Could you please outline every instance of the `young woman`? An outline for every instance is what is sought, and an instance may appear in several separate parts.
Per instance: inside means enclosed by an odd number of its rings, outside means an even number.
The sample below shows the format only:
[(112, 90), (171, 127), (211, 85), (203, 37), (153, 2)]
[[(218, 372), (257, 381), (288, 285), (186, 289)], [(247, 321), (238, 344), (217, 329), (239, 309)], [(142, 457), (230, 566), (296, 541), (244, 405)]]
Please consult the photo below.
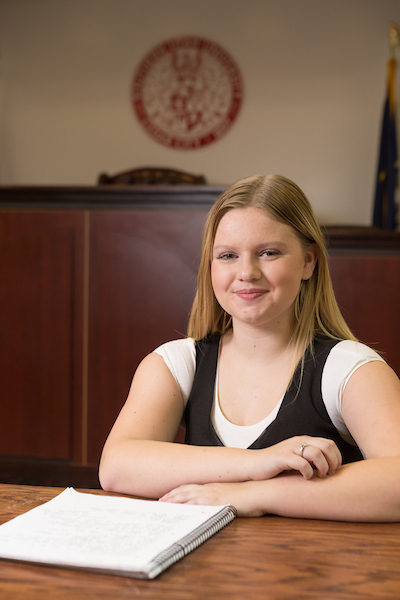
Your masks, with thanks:
[[(270, 513), (290, 517), (364, 521), (400, 521), (400, 381), (376, 352), (357, 341), (342, 318), (333, 294), (323, 236), (306, 197), (296, 185), (282, 176), (251, 176), (233, 185), (219, 199), (210, 211), (205, 228), (197, 292), (190, 319), (187, 338), (166, 343), (142, 360), (133, 379), (129, 396), (106, 442), (99, 470), (101, 485), (107, 490), (160, 499), (167, 502), (211, 504), (233, 503), (241, 516), (257, 516)], [(173, 444), (180, 423), (186, 428), (186, 444)]]

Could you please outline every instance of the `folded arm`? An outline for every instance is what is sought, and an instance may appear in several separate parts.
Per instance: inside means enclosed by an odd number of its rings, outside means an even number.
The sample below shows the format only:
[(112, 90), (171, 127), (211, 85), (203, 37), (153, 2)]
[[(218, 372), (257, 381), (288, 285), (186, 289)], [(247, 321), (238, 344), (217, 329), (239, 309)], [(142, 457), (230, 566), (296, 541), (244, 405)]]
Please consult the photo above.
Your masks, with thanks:
[(211, 483), (204, 485), (184, 485), (163, 496), (160, 500), (179, 503), (224, 505), (231, 504), (236, 507), (240, 516), (252, 517), (272, 514), (287, 517), (345, 521), (380, 522), (400, 522), (400, 457), (388, 457), (368, 460), (345, 465), (335, 474), (324, 478), (313, 477), (310, 481), (295, 473), (284, 473), (272, 479), (261, 481), (249, 481), (241, 483)]

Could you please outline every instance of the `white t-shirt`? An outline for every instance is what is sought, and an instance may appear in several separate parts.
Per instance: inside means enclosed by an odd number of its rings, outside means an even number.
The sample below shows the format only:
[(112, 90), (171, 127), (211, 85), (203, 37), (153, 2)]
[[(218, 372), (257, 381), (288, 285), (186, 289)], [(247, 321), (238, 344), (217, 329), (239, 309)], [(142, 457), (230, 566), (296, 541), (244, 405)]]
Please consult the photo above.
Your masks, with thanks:
[[(330, 418), (343, 439), (350, 443), (355, 444), (347, 428), (342, 415), (341, 405), (344, 389), (351, 375), (361, 366), (372, 361), (384, 361), (375, 351), (362, 343), (346, 340), (340, 342), (333, 347), (328, 356), (323, 370), (321, 386), (322, 390), (322, 398)], [(185, 406), (190, 395), (196, 368), (196, 354), (195, 341), (191, 338), (186, 338), (165, 343), (155, 350), (164, 360), (180, 389)], [(218, 372), (217, 368), (215, 391), (211, 417), (213, 425), (219, 437), (225, 446), (243, 448), (248, 448), (261, 434), (276, 417), (282, 402), (283, 396), (272, 412), (260, 422), (249, 426), (241, 426), (233, 424), (225, 418), (220, 408), (217, 391)]]

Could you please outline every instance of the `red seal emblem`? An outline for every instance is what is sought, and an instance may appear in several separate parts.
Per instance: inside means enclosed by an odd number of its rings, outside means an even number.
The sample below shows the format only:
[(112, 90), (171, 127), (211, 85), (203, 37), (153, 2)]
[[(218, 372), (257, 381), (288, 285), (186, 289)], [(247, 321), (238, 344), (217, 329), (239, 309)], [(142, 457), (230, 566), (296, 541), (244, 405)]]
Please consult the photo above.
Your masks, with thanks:
[(158, 45), (149, 52), (140, 63), (134, 76), (132, 88), (132, 103), (138, 119), (149, 135), (161, 144), (178, 149), (194, 149), (212, 143), (224, 135), (236, 120), (242, 103), (243, 93), (242, 77), (236, 63), (226, 51), (218, 45), (203, 38), (188, 36), (170, 40)]

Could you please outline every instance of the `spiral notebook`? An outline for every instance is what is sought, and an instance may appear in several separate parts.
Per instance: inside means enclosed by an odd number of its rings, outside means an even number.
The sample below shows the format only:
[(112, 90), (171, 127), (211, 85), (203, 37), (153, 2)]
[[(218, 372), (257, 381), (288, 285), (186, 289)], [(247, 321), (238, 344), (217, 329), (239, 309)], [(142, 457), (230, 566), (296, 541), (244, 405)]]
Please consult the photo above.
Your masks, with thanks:
[(108, 496), (79, 492), (72, 488), (67, 488), (51, 500), (16, 517), (0, 526), (0, 558), (122, 575), (130, 577), (152, 579), (200, 545), (234, 519), (237, 511), (231, 506), (206, 506), (173, 504), (115, 496)]

